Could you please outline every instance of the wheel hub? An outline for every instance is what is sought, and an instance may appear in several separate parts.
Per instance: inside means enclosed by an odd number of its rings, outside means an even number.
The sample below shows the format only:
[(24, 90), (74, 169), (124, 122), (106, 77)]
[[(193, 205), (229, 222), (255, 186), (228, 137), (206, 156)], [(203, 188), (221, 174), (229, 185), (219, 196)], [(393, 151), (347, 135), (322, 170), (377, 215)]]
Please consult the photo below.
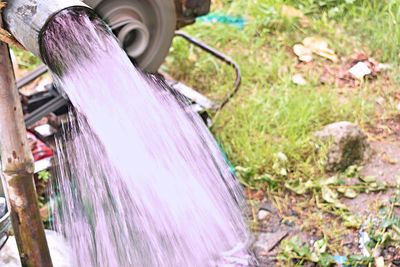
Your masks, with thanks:
[(144, 1), (134, 0), (105, 0), (101, 1), (95, 0), (86, 0), (85, 2), (96, 10), (99, 14), (109, 25), (118, 39), (121, 47), (125, 50), (128, 56), (142, 69), (148, 72), (156, 72), (168, 53), (175, 31), (177, 18), (175, 10), (174, 0), (148, 0)]

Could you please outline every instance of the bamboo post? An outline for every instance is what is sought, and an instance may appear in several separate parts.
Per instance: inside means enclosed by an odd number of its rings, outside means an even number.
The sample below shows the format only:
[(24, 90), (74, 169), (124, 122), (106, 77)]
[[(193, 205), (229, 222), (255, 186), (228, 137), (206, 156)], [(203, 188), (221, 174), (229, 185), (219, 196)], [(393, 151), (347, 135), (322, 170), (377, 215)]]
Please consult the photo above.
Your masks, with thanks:
[[(17, 89), (8, 47), (5, 43), (0, 43), (0, 156), (2, 169), (5, 179), (6, 190), (11, 208), (11, 216), (13, 228), (19, 250), (22, 267), (51, 267), (52, 264), (43, 226), (41, 221), (33, 178), (34, 167), (32, 155), (28, 143), (21, 105)], [(0, 12), (0, 29), (2, 26), (2, 18)]]

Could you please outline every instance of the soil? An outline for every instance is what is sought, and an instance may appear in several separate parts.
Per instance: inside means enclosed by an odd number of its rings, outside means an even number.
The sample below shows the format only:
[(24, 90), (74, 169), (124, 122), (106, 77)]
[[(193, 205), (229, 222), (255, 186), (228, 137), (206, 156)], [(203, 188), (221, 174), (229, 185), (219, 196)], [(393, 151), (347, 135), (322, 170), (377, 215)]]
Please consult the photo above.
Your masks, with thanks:
[[(389, 185), (396, 185), (396, 177), (400, 176), (400, 144), (385, 142), (372, 142), (371, 146), (374, 152), (371, 158), (364, 166), (361, 172), (361, 176), (372, 176), (376, 177), (378, 181), (384, 182)], [(366, 216), (375, 214), (380, 206), (388, 202), (395, 192), (394, 188), (375, 193), (361, 194), (353, 199), (346, 199), (342, 201), (346, 204), (353, 213)]]

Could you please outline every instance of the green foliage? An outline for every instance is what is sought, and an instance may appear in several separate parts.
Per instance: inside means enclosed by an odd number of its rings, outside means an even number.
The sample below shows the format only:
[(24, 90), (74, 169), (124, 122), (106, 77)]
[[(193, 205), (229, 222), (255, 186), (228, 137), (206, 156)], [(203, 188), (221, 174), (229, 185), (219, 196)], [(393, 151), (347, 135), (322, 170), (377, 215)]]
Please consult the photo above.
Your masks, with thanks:
[(286, 262), (288, 264), (294, 264), (297, 266), (304, 266), (305, 261), (310, 261), (315, 263), (319, 266), (326, 267), (331, 266), (335, 262), (333, 256), (326, 252), (328, 244), (327, 239), (321, 239), (314, 242), (314, 246), (311, 247), (303, 243), (298, 236), (296, 236), (287, 241), (284, 241), (281, 247), (281, 252), (278, 257), (282, 261)]
[(38, 179), (44, 181), (44, 182), (48, 182), (49, 178), (50, 180), (51, 175), (49, 171), (45, 170), (41, 171), (38, 174)]
[(41, 62), (39, 58), (35, 56), (31, 53), (17, 48), (12, 47), (12, 50), (14, 54), (18, 59), (18, 64), (20, 68), (24, 69), (31, 70), (38, 66)]

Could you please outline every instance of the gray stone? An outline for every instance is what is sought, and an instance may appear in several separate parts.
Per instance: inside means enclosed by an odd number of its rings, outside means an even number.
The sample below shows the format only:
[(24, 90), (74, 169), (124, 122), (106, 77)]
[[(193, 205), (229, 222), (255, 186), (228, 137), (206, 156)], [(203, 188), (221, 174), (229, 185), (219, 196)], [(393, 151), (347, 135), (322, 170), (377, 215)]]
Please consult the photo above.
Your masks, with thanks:
[(367, 158), (370, 150), (370, 147), (365, 134), (357, 125), (347, 121), (343, 121), (330, 124), (324, 127), (322, 130), (315, 133), (315, 137), (321, 141), (329, 144), (329, 149), (327, 155), (327, 161), (325, 167), (327, 171), (343, 171), (349, 166), (362, 163), (363, 160)]
[(257, 214), (257, 217), (258, 221), (262, 221), (266, 219), (270, 214), (270, 212), (262, 209), (260, 209)]
[(256, 257), (267, 256), (271, 250), (275, 248), (288, 234), (288, 231), (284, 230), (278, 230), (277, 232), (271, 233), (263, 233), (259, 234), (257, 238), (252, 247)]

